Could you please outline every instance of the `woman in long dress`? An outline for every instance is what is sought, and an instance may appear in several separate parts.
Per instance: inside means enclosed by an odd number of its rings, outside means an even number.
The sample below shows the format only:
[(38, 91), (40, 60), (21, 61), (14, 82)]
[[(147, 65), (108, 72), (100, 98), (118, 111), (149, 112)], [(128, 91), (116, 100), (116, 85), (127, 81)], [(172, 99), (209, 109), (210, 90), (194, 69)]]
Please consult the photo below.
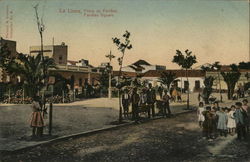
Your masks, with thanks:
[(38, 136), (42, 135), (39, 132), (39, 128), (41, 128), (45, 126), (43, 116), (41, 112), (41, 107), (39, 103), (39, 97), (35, 97), (34, 100), (31, 105), (32, 111), (30, 122), (30, 126), (32, 127), (32, 135), (33, 137)]
[(235, 119), (234, 116), (235, 111), (235, 107), (233, 104), (229, 110), (228, 115), (227, 113), (228, 117), (228, 121), (227, 125), (228, 129), (228, 133), (232, 135), (235, 133), (236, 125)]

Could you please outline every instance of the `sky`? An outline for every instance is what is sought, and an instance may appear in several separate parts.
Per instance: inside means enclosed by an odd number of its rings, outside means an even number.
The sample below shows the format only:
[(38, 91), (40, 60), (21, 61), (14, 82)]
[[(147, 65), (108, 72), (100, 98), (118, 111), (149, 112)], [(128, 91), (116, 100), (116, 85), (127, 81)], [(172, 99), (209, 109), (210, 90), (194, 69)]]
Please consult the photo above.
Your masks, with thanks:
[[(249, 61), (249, 2), (246, 0), (128, 0), (126, 1), (120, 0), (16, 0), (0, 0), (0, 36), (6, 39), (17, 41), (17, 52), (29, 53), (29, 46), (40, 44), (40, 37), (37, 28), (35, 13), (33, 6), (39, 3), (38, 10), (40, 18), (42, 17), (45, 26), (44, 37), (44, 45), (51, 45), (54, 37), (54, 44), (61, 44), (63, 41), (68, 47), (68, 60), (88, 59), (91, 65), (97, 66), (102, 62), (106, 62), (109, 60), (104, 56), (111, 51), (118, 58), (121, 54), (113, 43), (111, 38), (116, 37), (121, 38), (127, 29), (131, 34), (130, 40), (133, 48), (125, 52), (124, 65), (130, 64), (140, 59), (143, 59), (154, 65), (164, 65), (168, 68), (178, 68), (178, 65), (171, 62), (173, 57), (178, 49), (182, 51), (189, 49), (196, 55), (198, 63), (193, 66), (195, 67), (207, 63), (212, 63), (219, 60), (222, 64), (237, 63), (241, 61)], [(116, 69), (118, 65), (117, 60), (113, 60), (112, 63)]]

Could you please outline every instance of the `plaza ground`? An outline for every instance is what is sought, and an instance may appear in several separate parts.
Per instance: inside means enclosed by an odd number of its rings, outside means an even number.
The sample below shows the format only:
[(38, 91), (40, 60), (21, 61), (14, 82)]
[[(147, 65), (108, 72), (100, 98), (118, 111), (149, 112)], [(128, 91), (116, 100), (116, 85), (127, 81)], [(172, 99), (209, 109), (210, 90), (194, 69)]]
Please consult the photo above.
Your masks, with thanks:
[[(119, 112), (118, 99), (116, 98), (111, 99), (105, 98), (97, 98), (95, 99), (89, 99), (75, 102), (71, 103), (59, 104), (54, 104), (53, 109), (53, 126), (52, 135), (54, 135), (49, 138), (54, 138), (93, 130), (95, 129), (106, 128), (112, 126), (110, 123), (117, 120)], [(20, 104), (16, 105), (12, 104), (1, 104), (0, 107), (0, 151), (6, 150), (10, 151), (41, 143), (43, 141), (37, 141), (31, 140), (31, 129), (29, 126), (29, 121), (32, 112), (29, 104)], [(172, 112), (175, 113), (184, 112), (183, 108), (185, 108), (185, 103), (172, 103), (171, 106)], [(191, 105), (197, 106), (195, 103), (197, 99), (196, 98), (197, 94), (191, 95)], [(47, 125), (43, 133), (48, 134), (48, 127)], [(46, 122), (48, 126), (48, 120), (49, 119), (45, 119)]]

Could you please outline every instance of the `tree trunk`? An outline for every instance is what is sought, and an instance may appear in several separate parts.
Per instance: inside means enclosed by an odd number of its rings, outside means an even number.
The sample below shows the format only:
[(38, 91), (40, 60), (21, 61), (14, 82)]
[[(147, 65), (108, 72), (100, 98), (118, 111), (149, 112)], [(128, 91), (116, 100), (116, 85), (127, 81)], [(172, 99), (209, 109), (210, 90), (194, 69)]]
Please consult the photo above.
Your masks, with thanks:
[(218, 73), (219, 85), (220, 101), (221, 102), (222, 102), (222, 98), (221, 87), (220, 75), (219, 71)]
[(186, 69), (186, 76), (188, 85), (187, 83), (188, 87), (187, 85), (187, 109), (191, 108), (189, 106), (189, 84), (188, 73), (188, 69)]
[(233, 98), (235, 85), (232, 85), (231, 87), (230, 96), (232, 100)]
[(231, 100), (231, 96), (230, 93), (231, 95), (231, 90), (229, 86), (228, 85), (228, 90), (227, 94), (228, 96), (228, 100)]

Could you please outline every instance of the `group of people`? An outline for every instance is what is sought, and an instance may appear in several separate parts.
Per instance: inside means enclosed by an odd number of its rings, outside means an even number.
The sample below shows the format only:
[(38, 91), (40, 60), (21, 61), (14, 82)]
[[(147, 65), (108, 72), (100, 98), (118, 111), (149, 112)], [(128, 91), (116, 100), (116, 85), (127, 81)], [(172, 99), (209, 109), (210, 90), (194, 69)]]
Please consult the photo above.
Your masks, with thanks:
[(235, 105), (231, 105), (231, 107), (220, 107), (218, 102), (214, 102), (213, 105), (209, 106), (204, 106), (203, 102), (200, 102), (197, 111), (197, 113), (199, 125), (202, 129), (203, 135), (204, 138), (205, 136), (208, 140), (212, 140), (214, 139), (218, 136), (222, 136), (226, 137), (228, 134), (233, 135), (237, 132), (237, 139), (239, 140), (246, 139), (247, 137), (247, 132), (249, 132), (250, 120), (250, 108), (248, 105), (248, 101), (249, 100), (245, 99), (241, 102), (236, 102)]
[[(144, 110), (147, 111), (148, 115), (149, 118), (154, 117), (156, 114), (155, 109), (155, 105), (157, 101), (156, 98), (156, 93), (154, 88), (153, 88), (151, 83), (149, 83), (147, 87), (142, 88), (140, 92), (138, 94), (138, 90), (135, 86), (130, 92), (128, 89), (124, 89), (122, 96), (122, 105), (125, 118), (126, 117), (128, 117), (129, 113), (129, 108), (131, 104), (132, 110), (132, 119), (134, 120), (138, 120), (139, 118), (139, 114), (140, 110)], [(168, 94), (167, 90), (164, 90), (164, 93), (161, 97), (160, 95), (160, 100), (162, 104), (162, 112), (166, 117), (171, 114), (170, 107), (169, 108), (170, 97)], [(168, 110), (168, 114), (167, 112)]]
[[(171, 87), (170, 90), (169, 95), (170, 93), (170, 100), (173, 102), (177, 102), (175, 101), (179, 102), (182, 102), (181, 94), (180, 90), (176, 90), (178, 89), (174, 87)], [(164, 87), (161, 85), (160, 85), (157, 90), (159, 94), (160, 98), (162, 98), (165, 93)]]

